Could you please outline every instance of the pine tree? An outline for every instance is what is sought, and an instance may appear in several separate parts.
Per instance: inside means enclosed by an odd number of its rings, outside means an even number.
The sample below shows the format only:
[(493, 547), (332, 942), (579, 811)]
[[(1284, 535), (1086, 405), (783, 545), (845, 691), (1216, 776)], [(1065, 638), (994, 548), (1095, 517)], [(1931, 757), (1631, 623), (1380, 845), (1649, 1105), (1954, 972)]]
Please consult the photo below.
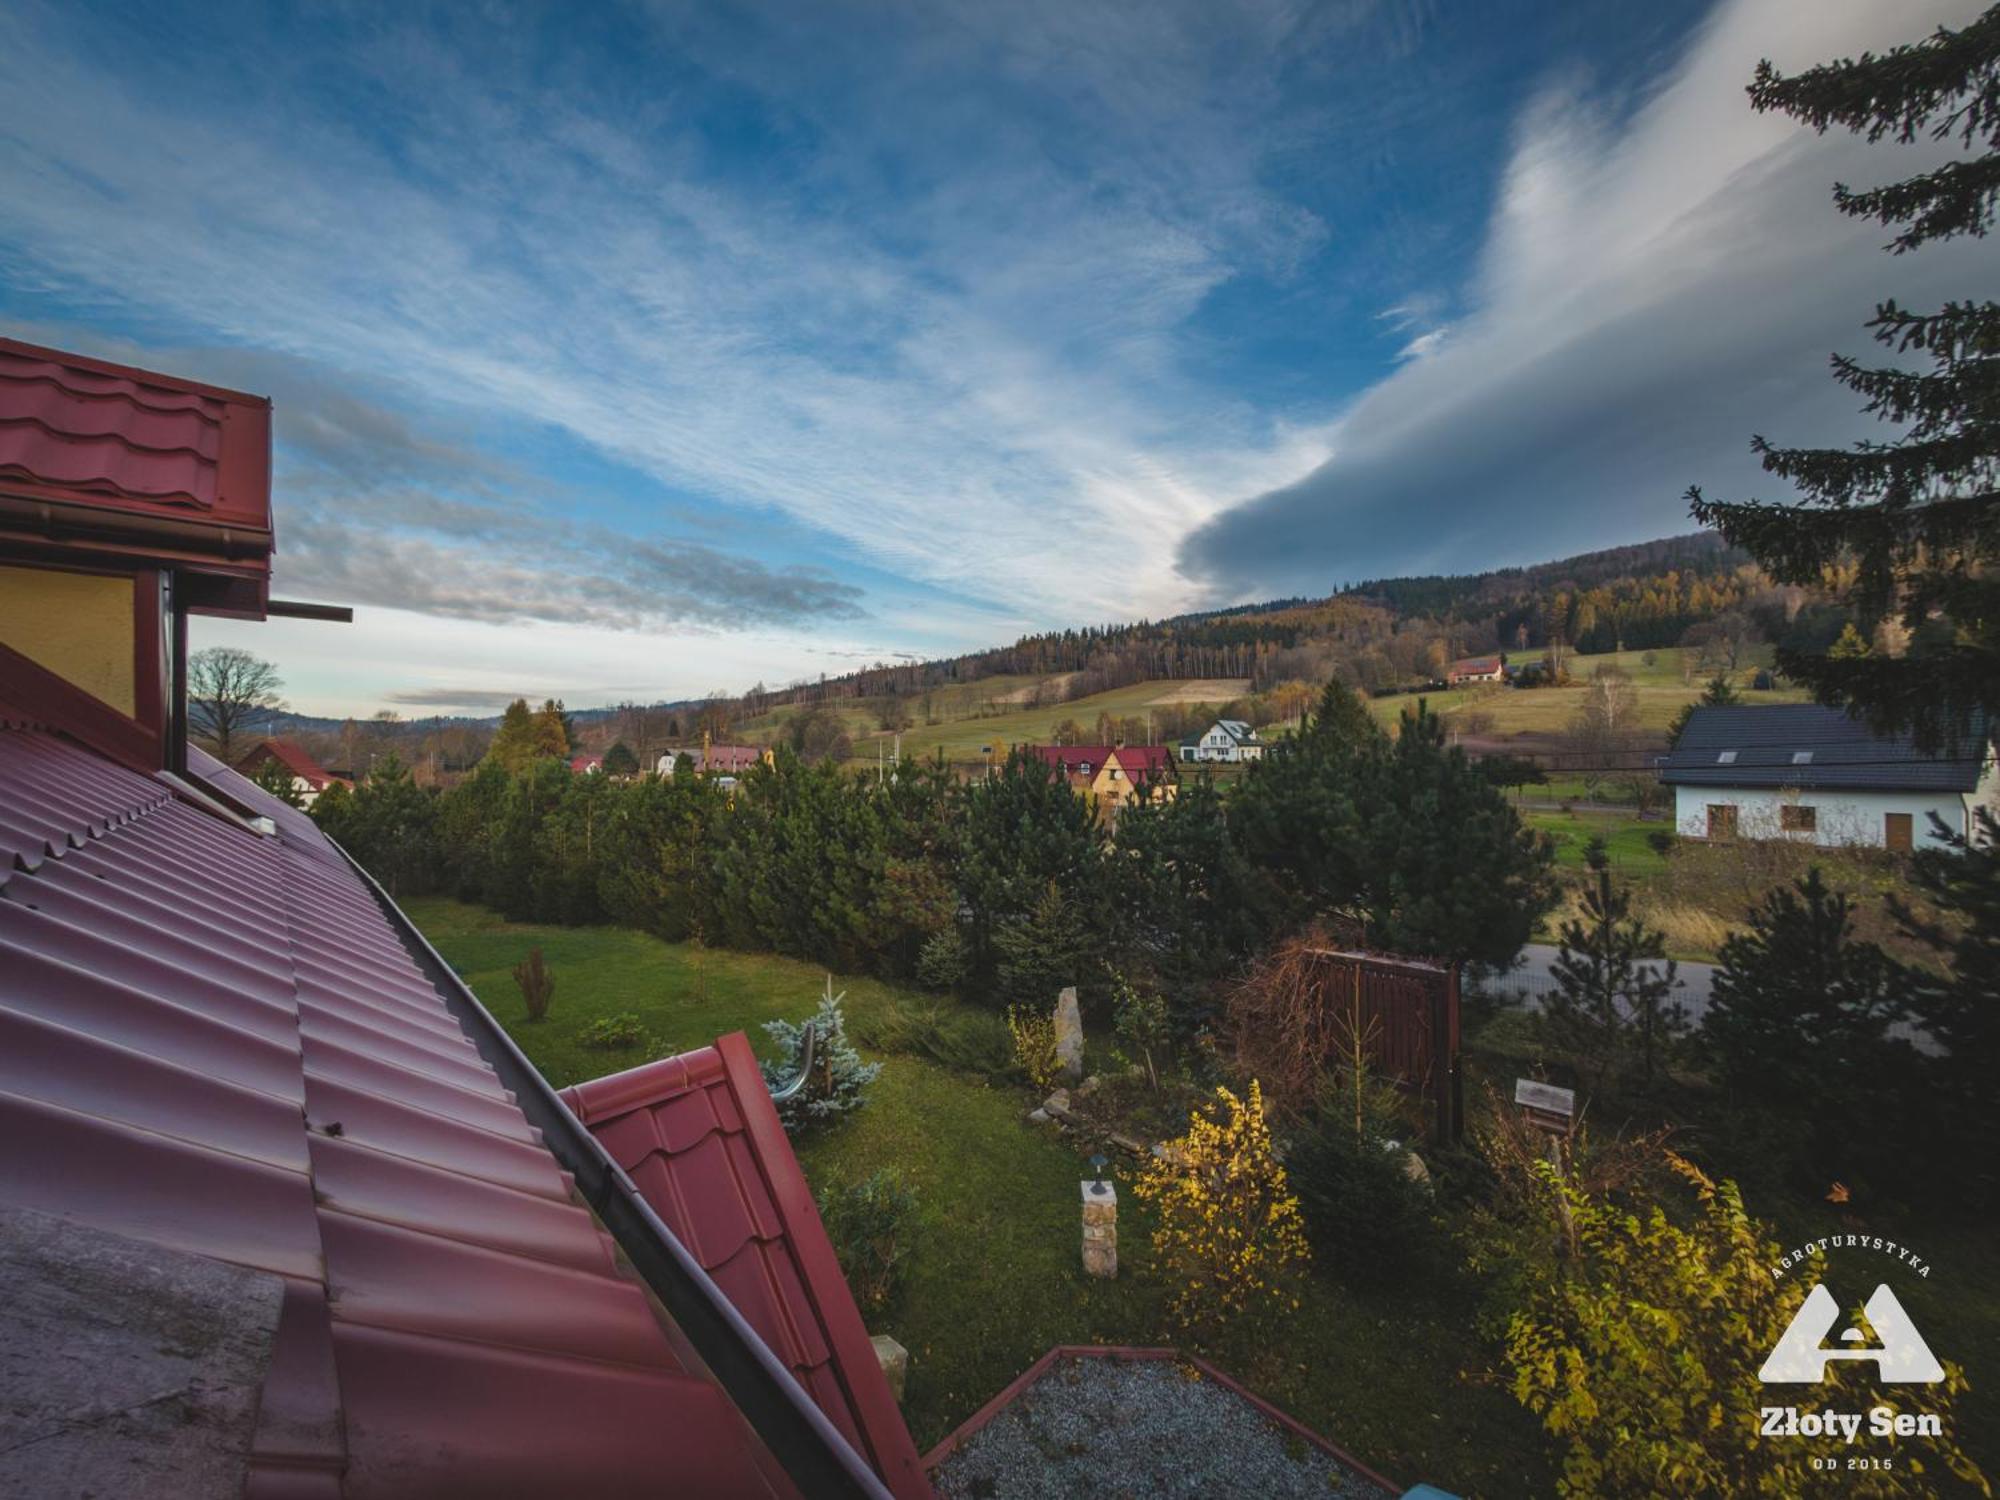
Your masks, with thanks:
[(274, 755), (269, 755), (254, 768), (250, 775), (250, 781), (287, 806), (298, 808), (303, 805), (303, 799), (295, 784), (295, 774)]
[(639, 758), (623, 739), (613, 743), (605, 753), (602, 764), (603, 774), (616, 777), (636, 775), (640, 768)]
[(1642, 1082), (1650, 1085), (1686, 1026), (1685, 1009), (1670, 998), (1678, 984), (1676, 963), (1665, 958), (1663, 934), (1632, 916), (1630, 892), (1614, 886), (1603, 839), (1594, 837), (1585, 853), (1594, 880), (1584, 890), (1582, 916), (1565, 921), (1560, 930), (1560, 951), (1550, 967), (1558, 988), (1545, 997), (1537, 1026), (1546, 1045), (1575, 1064), (1588, 1092), (1594, 1093), (1615, 1075), (1635, 1067)]
[(1946, 973), (1909, 967), (1903, 973), (1903, 994), (1920, 1028), (1942, 1048), (1925, 1063), (1936, 1117), (1961, 1148), (1952, 1153), (1954, 1175), (1965, 1169), (1954, 1187), (1959, 1203), (1974, 1208), (2000, 1202), (2000, 1112), (1993, 1108), (1993, 1080), (2000, 1075), (2000, 819), (1981, 808), (1972, 838), (1940, 828), (1945, 847), (1921, 849), (1912, 861), (1912, 880), (1941, 915), (1927, 918), (1892, 895), (1890, 905), (1906, 933), (1924, 943), (1947, 962)]
[(1748, 928), (1731, 936), (1723, 945), (1701, 1037), (1702, 1050), (1729, 1104), (1801, 1135), (1805, 1159), (1793, 1164), (1820, 1184), (1856, 1172), (1855, 1152), (1885, 1148), (1911, 1093), (1901, 1086), (1915, 1057), (1907, 1043), (1890, 1036), (1890, 1027), (1905, 1015), (1895, 996), (1896, 967), (1879, 946), (1853, 938), (1853, 908), (1847, 896), (1829, 889), (1816, 866), (1794, 886), (1775, 889), (1747, 917)]
[(1415, 956), (1498, 964), (1510, 961), (1533, 935), (1536, 921), (1549, 902), (1548, 872), (1553, 856), (1548, 839), (1524, 827), (1515, 809), (1458, 747), (1445, 745), (1442, 722), (1421, 703), (1403, 715), (1394, 745), (1363, 762), (1358, 801), (1363, 820), (1357, 904), (1368, 943)]
[[(1000, 931), (1028, 919), (1053, 885), (1094, 936), (1101, 911), (1102, 835), (1095, 811), (1049, 764), (1018, 751), (990, 779), (974, 784), (965, 796), (957, 863), (971, 984), (989, 988), (998, 975)], [(1054, 1002), (1053, 992), (1038, 1000), (1043, 1009)]]
[[(2000, 457), (2000, 302), (1967, 300), (1924, 314), (1883, 302), (1868, 327), (1886, 349), (1926, 356), (1929, 370), (1867, 369), (1848, 357), (1833, 358), (1834, 377), (1866, 399), (1865, 411), (1904, 428), (1899, 437), (1846, 450), (1785, 448), (1755, 439), (1765, 469), (1804, 492), (1801, 504), (1709, 501), (1697, 488), (1688, 491), (1694, 515), (1752, 554), (1781, 583), (1818, 586), (1837, 563), (1855, 563), (1847, 599), (1867, 631), (1889, 618), (1910, 632), (1908, 654), (1820, 655), (1780, 649), (1779, 667), (1826, 703), (1849, 705), (1881, 730), (1908, 729), (1931, 748), (1967, 731), (1979, 713), (2000, 710), (2000, 511), (1994, 488)], [(1888, 247), (1898, 255), (1937, 240), (1986, 234), (2000, 198), (2000, 5), (1959, 31), (1940, 30), (1925, 41), (1784, 76), (1765, 60), (1748, 90), (1755, 109), (1789, 114), (1821, 132), (1838, 125), (1875, 141), (1956, 140), (1967, 154), (1914, 178), (1866, 190), (1834, 189), (1840, 211), (1901, 228)]]
[(487, 758), (509, 772), (522, 771), (535, 757), (533, 715), (524, 699), (516, 699), (504, 710), (501, 720), (487, 751)]
[(1720, 672), (1710, 679), (1698, 700), (1683, 705), (1670, 723), (1668, 737), (1670, 747), (1677, 744), (1697, 706), (1713, 707), (1738, 705), (1742, 700), (1727, 675)]

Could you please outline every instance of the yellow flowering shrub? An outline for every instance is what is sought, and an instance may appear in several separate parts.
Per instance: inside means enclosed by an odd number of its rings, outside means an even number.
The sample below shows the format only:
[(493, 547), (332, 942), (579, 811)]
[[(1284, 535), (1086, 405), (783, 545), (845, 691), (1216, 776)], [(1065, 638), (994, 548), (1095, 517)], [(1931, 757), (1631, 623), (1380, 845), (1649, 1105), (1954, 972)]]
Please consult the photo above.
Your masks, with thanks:
[(1156, 1269), (1173, 1284), (1170, 1311), (1182, 1327), (1192, 1333), (1212, 1332), (1230, 1321), (1298, 1307), (1291, 1284), (1310, 1261), (1300, 1208), (1275, 1153), (1259, 1084), (1253, 1080), (1246, 1100), (1218, 1087), (1216, 1117), (1196, 1114), (1186, 1135), (1168, 1146), (1168, 1159), (1151, 1163), (1136, 1182), (1135, 1192), (1158, 1211), (1152, 1251)]
[(1056, 1087), (1062, 1075), (1053, 1017), (1017, 1007), (1009, 1007), (1007, 1021), (1016, 1059), (1037, 1089), (1046, 1093)]

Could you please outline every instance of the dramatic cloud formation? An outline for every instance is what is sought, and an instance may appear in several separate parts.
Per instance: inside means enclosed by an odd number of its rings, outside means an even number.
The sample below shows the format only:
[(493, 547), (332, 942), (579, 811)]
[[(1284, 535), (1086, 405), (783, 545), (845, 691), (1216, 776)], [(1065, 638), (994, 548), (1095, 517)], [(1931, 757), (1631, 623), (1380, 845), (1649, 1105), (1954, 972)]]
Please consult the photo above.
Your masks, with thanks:
[(281, 632), (296, 701), (359, 706), (540, 684), (571, 699), (679, 695), (993, 644), (1020, 632), (1326, 588), (1369, 573), (1473, 568), (1685, 529), (1683, 487), (1747, 488), (1750, 430), (1815, 441), (1863, 430), (1822, 367), (1880, 296), (1976, 292), (1972, 251), (1889, 259), (1827, 202), (1831, 178), (1890, 176), (1899, 156), (1750, 115), (1741, 88), (1760, 54), (1796, 67), (1970, 14), (1976, 0), (1659, 0), (1641, 7), (1512, 0), (1456, 8), (1404, 0), (978, 3), (581, 6), (553, 27), (533, 7), (219, 8), (167, 1), (132, 12), (19, 0), (0, 11), (0, 326), (272, 394), (279, 410), (279, 589), (369, 607), (345, 634)]
[[(1875, 428), (1826, 374), (1829, 350), (1876, 353), (1859, 326), (1887, 295), (1919, 306), (1995, 289), (1991, 249), (1972, 243), (1894, 259), (1878, 252), (1886, 230), (1841, 219), (1829, 201), (1833, 181), (1870, 182), (1908, 173), (1937, 151), (1808, 136), (1789, 120), (1751, 115), (1742, 90), (1757, 57), (1791, 69), (1916, 37), (1925, 22), (1966, 20), (1979, 8), (1971, 0), (1932, 11), (1843, 0), (1732, 4), (1719, 11), (1668, 85), (1623, 125), (1604, 120), (1573, 80), (1551, 86), (1522, 117), (1487, 247), (1463, 319), (1413, 336), (1404, 369), (1359, 397), (1331, 431), (1332, 457), (1310, 474), (1213, 519), (1186, 540), (1181, 565), (1225, 597), (1319, 591), (1374, 575), (1474, 570), (1688, 529), (1683, 490), (1694, 481), (1719, 494), (1773, 493), (1748, 450), (1753, 429), (1794, 444), (1841, 441)], [(1395, 309), (1397, 327), (1421, 327), (1423, 310)]]

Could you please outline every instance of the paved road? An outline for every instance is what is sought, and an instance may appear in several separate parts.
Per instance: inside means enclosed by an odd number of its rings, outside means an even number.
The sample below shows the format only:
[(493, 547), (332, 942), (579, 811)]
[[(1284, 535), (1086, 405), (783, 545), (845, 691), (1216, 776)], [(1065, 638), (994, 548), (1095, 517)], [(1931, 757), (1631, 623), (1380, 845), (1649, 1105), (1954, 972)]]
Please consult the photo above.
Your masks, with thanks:
[[(1531, 944), (1525, 947), (1511, 970), (1487, 986), (1502, 992), (1516, 987), (1525, 992), (1529, 1008), (1537, 1008), (1540, 993), (1555, 986), (1550, 966), (1560, 951), (1554, 945)], [(1676, 976), (1680, 984), (1673, 997), (1685, 1008), (1690, 1025), (1699, 1025), (1706, 1012), (1716, 970), (1714, 964), (1683, 962), (1677, 965)]]

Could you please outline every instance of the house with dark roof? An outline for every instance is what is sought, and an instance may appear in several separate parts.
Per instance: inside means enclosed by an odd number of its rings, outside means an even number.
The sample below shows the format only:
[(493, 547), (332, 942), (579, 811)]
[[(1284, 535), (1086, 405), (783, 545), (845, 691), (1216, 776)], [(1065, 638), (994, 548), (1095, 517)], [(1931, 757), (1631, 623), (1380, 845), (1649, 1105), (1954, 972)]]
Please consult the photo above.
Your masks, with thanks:
[(245, 776), (254, 778), (262, 766), (275, 762), (291, 773), (291, 785), (302, 807), (310, 808), (319, 795), (333, 785), (340, 784), (351, 788), (352, 782), (334, 775), (323, 768), (295, 741), (282, 738), (270, 738), (261, 742), (237, 762), (236, 769)]
[(1907, 850), (1938, 842), (1933, 817), (1951, 832), (1971, 837), (1977, 833), (1976, 810), (1984, 806), (2000, 817), (2000, 780), (1990, 726), (1983, 719), (1937, 754), (1921, 751), (1907, 735), (1879, 735), (1838, 708), (1795, 704), (1697, 707), (1661, 768), (1661, 781), (1674, 790), (1676, 827), (1683, 836), (1704, 839), (1765, 838)]
[(0, 1285), (0, 1345), (8, 1354), (0, 1494), (244, 1495), (252, 1500), (439, 1500), (455, 1496), (925, 1497), (931, 1492), (743, 1037), (557, 1095), (387, 895), (306, 817), (185, 741), (187, 617), (337, 614), (270, 598), (270, 409), (263, 399), (0, 339)]
[(1201, 735), (1182, 741), (1179, 746), (1180, 760), (1191, 763), (1204, 762), (1234, 763), (1262, 759), (1265, 744), (1247, 722), (1233, 719), (1220, 719)]

